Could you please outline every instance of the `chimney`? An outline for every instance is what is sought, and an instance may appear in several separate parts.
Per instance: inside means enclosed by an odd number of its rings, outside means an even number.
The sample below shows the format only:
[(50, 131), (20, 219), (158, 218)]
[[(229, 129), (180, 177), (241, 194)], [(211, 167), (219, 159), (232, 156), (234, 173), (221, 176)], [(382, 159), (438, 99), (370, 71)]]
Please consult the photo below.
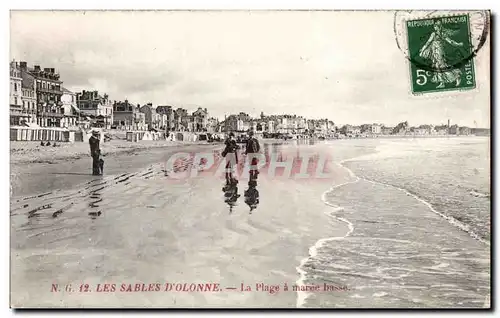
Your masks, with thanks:
[(23, 61), (21, 61), (20, 64), (21, 69), (26, 70), (27, 68), (27, 62)]
[(40, 65), (34, 65), (34, 70), (38, 72), (42, 70), (41, 69)]

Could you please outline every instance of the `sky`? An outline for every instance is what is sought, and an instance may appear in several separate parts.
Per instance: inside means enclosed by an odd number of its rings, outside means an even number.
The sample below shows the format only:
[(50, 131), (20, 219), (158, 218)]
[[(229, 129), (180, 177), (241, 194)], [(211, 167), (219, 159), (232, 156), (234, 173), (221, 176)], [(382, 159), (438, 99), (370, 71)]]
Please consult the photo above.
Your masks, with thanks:
[(127, 100), (136, 104), (172, 105), (193, 111), (198, 107), (208, 108), (210, 116), (221, 118), (227, 115), (243, 111), (257, 117), (262, 111), (266, 114), (296, 114), (311, 118), (328, 118), (339, 125), (348, 124), (379, 123), (392, 126), (406, 119), (410, 125), (431, 124), (445, 124), (449, 118), (452, 124), (483, 127), (490, 127), (490, 87), (489, 38), (475, 59), (477, 88), (472, 91), (415, 96), (411, 94), (408, 62), (396, 43), (394, 29), (394, 13), (387, 11), (231, 11), (11, 11), (11, 60), (27, 61), (29, 66), (53, 67), (60, 72), (65, 87), (73, 91), (94, 90), (108, 94), (112, 100)]

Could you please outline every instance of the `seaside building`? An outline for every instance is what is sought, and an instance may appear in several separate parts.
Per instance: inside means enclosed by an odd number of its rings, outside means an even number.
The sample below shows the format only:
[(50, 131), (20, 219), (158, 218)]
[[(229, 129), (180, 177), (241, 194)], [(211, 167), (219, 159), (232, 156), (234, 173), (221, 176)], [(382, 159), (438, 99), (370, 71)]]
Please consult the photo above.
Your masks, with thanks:
[(37, 121), (36, 113), (37, 113), (36, 83), (34, 77), (28, 72), (21, 69), (22, 85), (22, 112), (23, 116), (21, 120), (23, 122), (24, 120), (27, 125), (36, 125)]
[(263, 122), (262, 125), (262, 131), (269, 133), (274, 133), (276, 132), (275, 127), (275, 122), (272, 120), (268, 120), (267, 122)]
[(247, 132), (252, 126), (251, 121), (251, 117), (247, 114), (243, 112), (238, 113), (240, 114), (235, 115), (233, 114), (228, 116), (223, 123), (223, 127), (222, 130), (226, 132)]
[(234, 132), (238, 130), (238, 121), (239, 119), (237, 115), (230, 115), (225, 119), (224, 124), (224, 131), (227, 132)]
[(491, 129), (487, 128), (479, 128), (475, 127), (477, 128), (471, 128), (469, 133), (477, 136), (490, 136), (491, 134)]
[(123, 102), (114, 102), (113, 107), (113, 125), (120, 129), (135, 130), (146, 130), (147, 126), (145, 120), (145, 114), (139, 111), (140, 105), (135, 105), (131, 104), (127, 99)]
[(371, 133), (374, 134), (381, 134), (382, 132), (382, 126), (379, 124), (375, 124), (371, 125)]
[(382, 126), (381, 129), (381, 133), (384, 135), (391, 135), (393, 133), (394, 127), (386, 126)]
[(433, 134), (436, 135), (447, 135), (449, 133), (449, 129), (448, 125), (439, 125), (434, 127), (434, 131)]
[(159, 114), (157, 111), (157, 116), (159, 119), (159, 129), (164, 130), (165, 130), (168, 124), (168, 116), (164, 114)]
[(459, 130), (460, 135), (470, 135), (471, 133), (471, 128), (467, 127), (460, 127), (460, 132)]
[(175, 129), (175, 113), (172, 106), (157, 106), (156, 111), (158, 114), (162, 115), (163, 128), (167, 130), (171, 131)]
[(77, 120), (79, 112), (76, 103), (76, 94), (73, 92), (63, 87), (62, 88), (63, 93), (61, 97), (62, 107), (62, 112), (64, 116), (61, 121), (61, 127), (69, 128), (70, 127), (75, 127)]
[(200, 106), (196, 111), (193, 112), (191, 117), (193, 129), (192, 131), (198, 132), (207, 131), (208, 117), (208, 113), (207, 108), (202, 109)]
[(62, 127), (64, 115), (61, 99), (63, 94), (62, 87), (63, 82), (60, 79), (60, 74), (53, 68), (46, 68), (42, 69), (39, 65), (34, 65), (34, 69), (29, 69), (26, 62), (20, 62), (21, 68), (23, 70), (27, 70), (30, 74), (34, 76), (36, 82), (37, 112), (37, 122), (39, 126), (46, 127)]
[(21, 71), (16, 61), (12, 61), (10, 64), (10, 125), (20, 125), (22, 121), (27, 117), (23, 114), (22, 99), (22, 80)]
[(294, 128), (290, 127), (289, 128), (289, 124), (288, 117), (283, 115), (279, 115), (277, 116), (276, 117), (276, 131), (281, 134), (291, 133), (292, 131), (290, 130)]
[[(327, 119), (310, 119), (312, 120), (308, 120), (308, 132), (311, 134), (321, 135), (324, 136), (333, 134), (337, 131), (336, 130), (335, 124), (331, 121)], [(349, 133), (349, 129), (353, 128), (353, 126), (349, 125), (345, 125), (343, 130), (347, 132), (345, 133)]]
[(424, 135), (428, 135), (429, 133), (429, 129), (427, 128), (421, 128), (417, 127), (416, 129), (415, 127), (413, 131), (414, 135), (420, 135), (418, 136)]
[(84, 90), (82, 92), (76, 94), (76, 105), (75, 111), (80, 111), (80, 120), (82, 116), (83, 117), (91, 122), (93, 126), (101, 127), (106, 129), (110, 129), (112, 124), (114, 121), (114, 111), (112, 103), (107, 94), (102, 95), (101, 96), (97, 90), (91, 91)]
[(407, 121), (406, 121), (398, 124), (393, 130), (393, 134), (400, 135), (405, 135), (408, 131), (409, 133), (410, 127)]
[(174, 130), (177, 131), (188, 131), (190, 127), (189, 122), (190, 124), (191, 120), (187, 110), (183, 108), (177, 108), (174, 113)]
[(470, 128), (466, 127), (460, 127), (456, 124), (451, 126), (450, 126), (449, 130), (449, 134), (454, 135), (465, 135), (470, 134)]
[(212, 133), (220, 132), (219, 131), (219, 122), (217, 118), (211, 117), (207, 119), (207, 132)]
[(162, 115), (157, 113), (156, 109), (153, 107), (152, 102), (140, 107), (140, 112), (144, 114), (145, 118), (145, 122), (148, 127), (148, 129), (158, 129), (164, 126), (164, 124), (162, 120)]
[(237, 115), (236, 126), (236, 131), (241, 132), (247, 132), (251, 127), (251, 118), (248, 114), (241, 112)]
[(413, 134), (416, 135), (431, 135), (433, 131), (433, 127), (430, 125), (421, 125), (413, 129)]

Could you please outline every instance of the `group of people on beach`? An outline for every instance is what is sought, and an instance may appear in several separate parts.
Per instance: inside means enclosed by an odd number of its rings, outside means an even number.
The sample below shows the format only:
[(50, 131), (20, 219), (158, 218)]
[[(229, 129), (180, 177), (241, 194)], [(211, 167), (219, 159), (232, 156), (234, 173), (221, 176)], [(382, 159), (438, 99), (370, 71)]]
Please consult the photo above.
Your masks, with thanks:
[[(238, 181), (234, 176), (234, 170), (238, 163), (238, 151), (240, 148), (235, 138), (235, 134), (231, 132), (225, 142), (225, 147), (221, 155), (227, 159), (225, 177), (226, 183), (222, 190), (225, 194), (225, 201), (230, 207), (230, 214), (239, 197), (237, 183), (238, 185)], [(258, 163), (258, 158), (252, 157), (251, 167), (249, 173), (248, 189), (244, 192), (245, 198), (245, 202), (250, 208), (250, 212), (254, 210), (259, 203), (259, 193), (257, 189), (257, 177), (259, 173), (256, 167)], [(253, 131), (249, 131), (247, 141), (246, 139), (244, 155), (246, 155), (259, 153), (260, 149), (259, 141), (254, 136)]]
[[(231, 132), (225, 142), (225, 147), (221, 155), (227, 159), (225, 178), (226, 183), (222, 190), (225, 194), (225, 202), (230, 205), (230, 212), (240, 196), (238, 193), (238, 181), (234, 176), (234, 170), (238, 163), (238, 152), (240, 148), (235, 138), (235, 134)], [(248, 186), (249, 187), (245, 192), (245, 203), (250, 206), (250, 211), (254, 210), (257, 206), (259, 202), (259, 193), (257, 189), (257, 177), (259, 173), (256, 167), (258, 163), (258, 158), (252, 157)], [(100, 146), (100, 131), (93, 130), (89, 139), (90, 152), (92, 159), (92, 175), (103, 175), (104, 160), (102, 158)], [(244, 155), (260, 153), (260, 147), (259, 141), (254, 137), (253, 131), (249, 131), (245, 146)]]
[(44, 141), (41, 141), (40, 145), (43, 146), (50, 146), (57, 147), (61, 146), (59, 145), (54, 141), (54, 142), (52, 145), (49, 140), (47, 143), (44, 143)]

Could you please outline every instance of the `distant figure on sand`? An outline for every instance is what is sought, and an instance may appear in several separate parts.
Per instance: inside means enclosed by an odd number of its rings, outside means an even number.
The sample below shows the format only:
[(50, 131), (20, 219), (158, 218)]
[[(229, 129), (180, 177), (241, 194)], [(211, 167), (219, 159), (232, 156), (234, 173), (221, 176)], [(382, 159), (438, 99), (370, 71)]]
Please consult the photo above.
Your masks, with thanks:
[[(92, 167), (93, 175), (101, 175), (102, 173), (102, 167), (103, 161), (100, 157), (100, 139), (99, 132), (95, 130), (93, 132), (92, 130), (92, 135), (89, 139), (90, 150), (93, 161)], [(102, 161), (102, 164), (99, 162)]]
[(227, 162), (226, 167), (226, 185), (233, 184), (238, 182), (233, 175), (234, 169), (237, 165), (238, 161), (237, 149), (238, 151), (239, 147), (236, 142), (234, 133), (232, 131), (228, 137), (228, 138), (225, 142), (225, 148), (222, 153), (222, 156), (226, 158)]
[[(254, 137), (254, 133), (253, 130), (249, 130), (248, 133), (248, 138), (246, 142), (246, 146), (245, 153), (246, 155), (251, 154), (255, 154), (259, 153), (260, 149), (260, 145), (258, 140)], [(254, 156), (252, 159), (251, 166), (252, 167), (250, 171), (250, 179), (255, 179), (259, 173), (256, 167), (258, 163), (258, 159)]]

